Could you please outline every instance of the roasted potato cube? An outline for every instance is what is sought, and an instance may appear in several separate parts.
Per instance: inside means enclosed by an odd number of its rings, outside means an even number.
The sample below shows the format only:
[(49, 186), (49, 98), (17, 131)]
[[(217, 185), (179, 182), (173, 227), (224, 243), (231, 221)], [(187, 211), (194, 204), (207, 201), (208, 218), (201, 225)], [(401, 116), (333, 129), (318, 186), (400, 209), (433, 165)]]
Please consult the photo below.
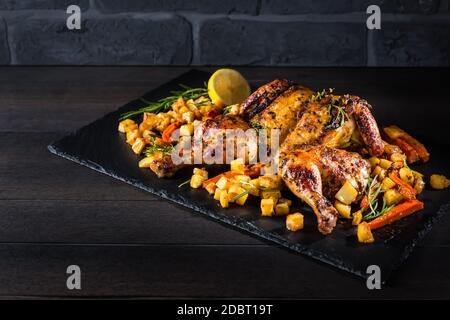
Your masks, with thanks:
[(385, 153), (390, 154), (390, 155), (396, 153), (401, 153), (401, 149), (397, 146), (395, 145), (389, 144), (385, 142), (384, 145), (384, 149)]
[(245, 160), (241, 158), (237, 158), (239, 159), (232, 160), (230, 164), (230, 170), (235, 172), (239, 172), (241, 174), (245, 174), (245, 171), (246, 167), (244, 161)]
[(262, 188), (272, 189), (276, 189), (280, 187), (281, 185), (281, 178), (277, 175), (265, 175), (259, 177), (259, 186)]
[(239, 194), (239, 199), (238, 197), (235, 201), (235, 203), (242, 206), (243, 205), (244, 205), (248, 197), (248, 193), (243, 194), (246, 190), (242, 188), (239, 191), (238, 196)]
[(368, 159), (369, 162), (372, 168), (373, 168), (380, 163), (380, 159), (376, 157), (372, 157)]
[(336, 193), (335, 198), (344, 204), (348, 205), (352, 203), (356, 198), (358, 194), (357, 190), (353, 187), (349, 181), (346, 181), (339, 191)]
[(362, 219), (362, 214), (361, 210), (359, 210), (353, 214), (352, 226), (353, 225), (359, 225), (361, 223)]
[(347, 205), (341, 202), (336, 200), (334, 206), (341, 216), (348, 219), (351, 218), (351, 206), (349, 205)]
[(272, 216), (274, 211), (274, 200), (270, 198), (268, 199), (262, 199), (260, 205), (262, 216)]
[(216, 183), (216, 185), (219, 189), (223, 190), (227, 190), (231, 185), (231, 183), (226, 177), (221, 177)]
[(125, 127), (125, 133), (127, 133), (131, 131), (138, 130), (138, 125), (136, 124), (132, 124), (130, 125)]
[(358, 241), (362, 243), (373, 243), (374, 241), (374, 239), (371, 231), (369, 226), (368, 226), (367, 222), (363, 222), (359, 224), (358, 223), (357, 232)]
[(139, 168), (148, 168), (150, 167), (152, 162), (155, 159), (152, 157), (146, 157), (142, 159), (141, 159), (138, 164)]
[(126, 133), (126, 128), (131, 125), (133, 125), (136, 123), (132, 120), (130, 119), (126, 119), (120, 122), (119, 121), (118, 130), (119, 132)]
[(425, 183), (423, 179), (424, 178), (420, 176), (416, 176), (415, 182), (414, 184), (414, 188), (417, 192), (419, 194), (423, 191), (425, 187)]
[(140, 154), (144, 148), (145, 146), (145, 141), (144, 139), (139, 137), (140, 138), (136, 138), (132, 146), (132, 149), (135, 154)]
[(438, 189), (438, 190), (447, 188), (450, 184), (450, 180), (448, 179), (443, 175), (433, 174), (432, 176), (431, 174), (430, 181), (431, 187), (434, 189)]
[(280, 203), (276, 204), (275, 209), (275, 215), (279, 216), (283, 216), (289, 214), (290, 209), (288, 203), (286, 202), (282, 203)]
[(221, 190), (220, 193), (220, 204), (223, 208), (227, 208), (229, 205), (229, 196), (227, 190)]
[(280, 190), (265, 190), (267, 191), (262, 190), (260, 193), (262, 199), (273, 199), (275, 204), (277, 203), (279, 198), (281, 198), (281, 194)]
[(221, 190), (217, 188), (215, 184), (211, 183), (210, 183), (206, 185), (205, 188), (210, 195), (215, 194), (216, 189), (217, 190)]
[(191, 177), (190, 184), (190, 186), (193, 188), (200, 188), (205, 180), (207, 179), (203, 178), (205, 177), (195, 174)]
[(385, 201), (388, 206), (393, 205), (400, 203), (403, 199), (403, 197), (398, 190), (394, 189), (389, 189), (384, 193), (383, 197)]
[(381, 185), (383, 190), (388, 190), (394, 188), (396, 185), (396, 183), (388, 177), (387, 177), (383, 179)]
[(386, 176), (386, 170), (380, 167), (381, 166), (376, 166), (373, 171), (373, 174), (377, 176), (378, 176), (378, 180), (381, 180), (385, 178)]
[(379, 166), (384, 169), (390, 169), (388, 168), (392, 165), (392, 161), (391, 161), (384, 159), (380, 159), (380, 161)]
[(195, 120), (195, 116), (194, 112), (190, 111), (189, 111), (182, 113), (182, 119), (186, 122), (190, 124), (191, 123)]
[(411, 170), (408, 168), (404, 167), (399, 170), (399, 175), (402, 180), (406, 183), (410, 185), (413, 185), (415, 179), (413, 174)]
[(396, 162), (401, 162), (403, 163), (406, 159), (406, 155), (401, 153), (392, 153), (390, 157), (391, 161)]
[[(220, 195), (222, 190), (216, 187), (214, 194), (214, 199), (218, 201), (220, 200)], [(212, 182), (211, 185), (213, 185)]]
[(129, 131), (126, 134), (126, 142), (131, 145), (133, 145), (135, 141), (139, 136), (140, 138), (140, 134), (138, 129), (133, 129), (135, 130)]
[(291, 213), (293, 214), (289, 214), (286, 218), (286, 228), (291, 231), (297, 231), (303, 229), (304, 225), (304, 216), (300, 213)]
[(286, 204), (290, 207), (292, 205), (292, 201), (288, 199), (284, 198), (280, 198), (278, 201), (278, 203), (288, 203)]
[(251, 178), (249, 176), (245, 175), (237, 175), (234, 177), (234, 181), (235, 180), (239, 182), (243, 182), (250, 183)]
[(208, 179), (208, 172), (203, 168), (199, 169), (201, 168), (194, 168), (193, 170), (193, 174), (201, 176), (205, 179)]
[(192, 123), (187, 124), (183, 125), (180, 128), (180, 136), (192, 136), (194, 131), (194, 127)]

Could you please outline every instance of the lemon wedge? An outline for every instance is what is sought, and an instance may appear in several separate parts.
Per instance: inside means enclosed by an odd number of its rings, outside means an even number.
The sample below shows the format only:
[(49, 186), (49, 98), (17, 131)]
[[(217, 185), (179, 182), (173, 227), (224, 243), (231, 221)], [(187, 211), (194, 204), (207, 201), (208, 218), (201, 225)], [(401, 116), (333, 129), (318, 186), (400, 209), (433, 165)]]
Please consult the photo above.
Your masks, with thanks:
[(215, 71), (210, 78), (207, 86), (209, 95), (214, 104), (221, 106), (226, 106), (241, 103), (250, 95), (250, 86), (244, 77), (237, 71), (232, 69), (225, 68)]

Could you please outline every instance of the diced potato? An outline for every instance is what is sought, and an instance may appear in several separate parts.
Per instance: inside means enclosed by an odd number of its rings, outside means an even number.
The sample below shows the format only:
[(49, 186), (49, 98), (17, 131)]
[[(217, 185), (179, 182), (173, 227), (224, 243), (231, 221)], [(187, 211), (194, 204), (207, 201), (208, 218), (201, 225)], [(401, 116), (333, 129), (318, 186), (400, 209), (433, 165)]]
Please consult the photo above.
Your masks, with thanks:
[(369, 226), (368, 226), (367, 222), (363, 222), (359, 224), (358, 223), (357, 232), (358, 241), (362, 243), (373, 243), (374, 241), (373, 235), (371, 231)]
[(413, 185), (415, 179), (413, 174), (411, 170), (408, 168), (404, 167), (399, 170), (399, 175), (402, 180), (406, 183)]
[(349, 205), (347, 205), (339, 201), (335, 201), (335, 202), (334, 206), (341, 216), (348, 219), (351, 218), (351, 206)]
[(131, 145), (133, 145), (135, 141), (139, 136), (140, 138), (140, 134), (138, 129), (133, 129), (135, 130), (129, 131), (126, 134), (126, 142)]
[(248, 193), (244, 194), (243, 194), (245, 191), (246, 190), (241, 188), (240, 192), (237, 194), (241, 196), (235, 200), (235, 203), (242, 206), (243, 205), (244, 205), (248, 197)]
[(190, 186), (193, 188), (200, 188), (205, 180), (207, 179), (203, 178), (205, 177), (195, 174), (191, 177), (190, 184)]
[(280, 187), (281, 185), (281, 178), (277, 175), (265, 175), (259, 177), (259, 186), (262, 188), (275, 189)]
[(234, 178), (234, 180), (241, 182), (251, 183), (250, 182), (251, 178), (249, 176), (245, 175), (236, 175)]
[(217, 188), (215, 184), (211, 183), (210, 183), (206, 185), (205, 188), (210, 195), (215, 194), (216, 190), (221, 190)]
[(146, 157), (142, 159), (141, 159), (138, 164), (139, 168), (149, 168), (151, 165), (154, 159), (153, 157)]
[(369, 162), (372, 168), (373, 168), (380, 163), (380, 159), (376, 157), (372, 157), (368, 159)]
[(194, 127), (192, 123), (187, 123), (189, 124), (182, 125), (180, 128), (180, 136), (192, 136), (194, 131)]
[(221, 177), (216, 183), (216, 185), (219, 189), (223, 190), (227, 190), (231, 185), (231, 183), (226, 177)]
[(228, 190), (229, 193), (233, 193), (237, 195), (238, 194), (244, 191), (246, 191), (237, 183), (232, 183), (228, 189)]
[(125, 133), (127, 133), (131, 131), (138, 130), (138, 125), (136, 124), (132, 124), (130, 125), (125, 127)]
[(193, 174), (201, 176), (205, 179), (208, 179), (208, 172), (203, 168), (199, 169), (201, 168), (194, 168), (193, 170)]
[(385, 201), (388, 206), (400, 203), (403, 199), (403, 197), (398, 190), (394, 189), (389, 189), (384, 193), (383, 197)]
[(182, 115), (182, 119), (186, 122), (188, 123), (192, 123), (195, 119), (195, 115), (194, 112), (190, 111), (186, 112), (185, 111)]
[(118, 131), (122, 133), (126, 133), (126, 128), (131, 125), (133, 125), (136, 123), (132, 120), (130, 119), (126, 119), (122, 121), (120, 121), (118, 127)]
[(392, 154), (401, 152), (401, 150), (398, 146), (390, 144), (389, 144), (385, 142), (384, 145), (384, 149), (385, 153), (389, 154), (393, 155)]
[(384, 169), (390, 169), (388, 168), (392, 165), (392, 161), (391, 161), (384, 159), (380, 159), (380, 161), (379, 166)]
[(447, 188), (450, 184), (450, 180), (448, 179), (443, 175), (433, 174), (430, 178), (430, 183), (433, 189), (443, 189)]
[(362, 219), (362, 214), (361, 210), (358, 211), (353, 214), (352, 226), (353, 225), (359, 225), (361, 223)]
[(396, 162), (401, 162), (403, 163), (406, 159), (406, 155), (401, 153), (392, 153), (390, 157), (391, 161)]
[(262, 190), (260, 193), (261, 198), (264, 199), (273, 199), (275, 204), (277, 203), (279, 198), (281, 198), (281, 194), (280, 190), (265, 190), (267, 191)]
[(417, 192), (419, 194), (423, 191), (425, 187), (425, 183), (423, 179), (424, 178), (420, 176), (416, 176), (416, 179), (414, 184), (414, 188)]
[(262, 216), (272, 216), (274, 211), (274, 200), (270, 198), (271, 199), (262, 199), (260, 205)]
[(180, 109), (179, 107), (178, 113), (182, 115), (185, 113), (190, 111), (190, 109), (185, 105), (183, 105)]
[(286, 204), (290, 207), (292, 205), (292, 201), (288, 199), (284, 198), (280, 198), (278, 201), (278, 203), (288, 203)]
[(155, 137), (156, 135), (153, 131), (149, 130), (144, 130), (141, 134), (143, 138), (148, 140), (151, 141), (151, 139)]
[(283, 216), (289, 214), (290, 208), (286, 201), (285, 203), (278, 203), (275, 207), (275, 214), (278, 216)]
[(145, 146), (145, 141), (144, 139), (139, 137), (140, 138), (136, 138), (132, 146), (132, 149), (135, 154), (140, 154), (144, 148)]
[(376, 166), (373, 171), (373, 174), (378, 176), (378, 179), (381, 180), (385, 178), (386, 176), (386, 170), (380, 167), (381, 166)]
[(304, 225), (304, 216), (300, 213), (291, 213), (293, 214), (289, 214), (286, 218), (286, 228), (291, 231), (297, 231), (303, 229)]
[[(216, 187), (214, 194), (214, 199), (218, 201), (220, 200), (220, 195), (222, 190)], [(213, 185), (212, 182), (211, 185)]]
[(357, 190), (353, 187), (349, 181), (346, 181), (339, 191), (336, 193), (335, 198), (344, 204), (350, 205), (356, 198), (358, 194)]
[(246, 167), (244, 161), (245, 160), (241, 158), (237, 158), (239, 159), (232, 160), (230, 164), (231, 171), (238, 172), (241, 174), (245, 174), (245, 171)]
[(381, 185), (383, 190), (388, 190), (394, 188), (396, 185), (396, 183), (388, 177), (387, 177), (383, 179)]
[(227, 191), (225, 190), (221, 190), (220, 195), (220, 204), (223, 208), (227, 208), (229, 205), (229, 196)]

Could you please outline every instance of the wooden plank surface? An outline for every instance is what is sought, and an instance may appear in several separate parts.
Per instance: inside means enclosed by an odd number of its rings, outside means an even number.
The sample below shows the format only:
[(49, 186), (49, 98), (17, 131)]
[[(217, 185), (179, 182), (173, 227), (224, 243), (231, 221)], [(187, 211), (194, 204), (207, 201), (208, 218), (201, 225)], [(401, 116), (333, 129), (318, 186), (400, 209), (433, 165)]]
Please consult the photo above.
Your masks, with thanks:
[[(224, 226), (103, 175), (51, 155), (45, 148), (49, 143), (86, 124), (187, 70), (182, 68), (116, 67), (0, 67), (0, 222), (0, 296), (86, 296), (213, 297), (340, 298), (437, 298), (450, 296), (450, 229), (450, 219), (447, 214), (433, 229), (394, 278), (390, 285), (377, 292), (367, 290), (363, 281)], [(353, 93), (363, 96), (376, 106), (382, 122), (391, 118), (407, 129), (413, 129), (424, 142), (437, 139), (443, 142), (443, 150), (431, 150), (434, 157), (447, 156), (448, 137), (447, 133), (448, 106), (443, 79), (449, 76), (449, 69), (370, 69), (240, 68), (254, 86), (276, 77), (284, 77), (298, 81), (314, 88), (335, 87), (341, 91), (351, 84)], [(83, 271), (83, 290), (76, 292), (65, 289), (65, 268), (70, 264), (79, 264)], [(434, 124), (427, 130), (417, 130), (425, 122)]]

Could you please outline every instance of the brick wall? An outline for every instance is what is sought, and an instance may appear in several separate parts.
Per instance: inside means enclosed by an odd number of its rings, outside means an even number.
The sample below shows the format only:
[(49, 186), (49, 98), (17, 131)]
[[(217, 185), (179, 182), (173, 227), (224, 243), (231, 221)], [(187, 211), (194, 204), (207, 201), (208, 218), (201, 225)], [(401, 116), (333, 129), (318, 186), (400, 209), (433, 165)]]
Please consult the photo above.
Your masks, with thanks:
[[(450, 66), (450, 19), (449, 0), (236, 0), (4, 0), (0, 0), (0, 64), (26, 65), (33, 64), (74, 64), (161, 65), (271, 65), (294, 66)], [(78, 4), (82, 10), (82, 30), (69, 31), (66, 27), (66, 7), (71, 4)], [(368, 30), (366, 26), (366, 7), (371, 4), (380, 5), (382, 12), (382, 30)]]

